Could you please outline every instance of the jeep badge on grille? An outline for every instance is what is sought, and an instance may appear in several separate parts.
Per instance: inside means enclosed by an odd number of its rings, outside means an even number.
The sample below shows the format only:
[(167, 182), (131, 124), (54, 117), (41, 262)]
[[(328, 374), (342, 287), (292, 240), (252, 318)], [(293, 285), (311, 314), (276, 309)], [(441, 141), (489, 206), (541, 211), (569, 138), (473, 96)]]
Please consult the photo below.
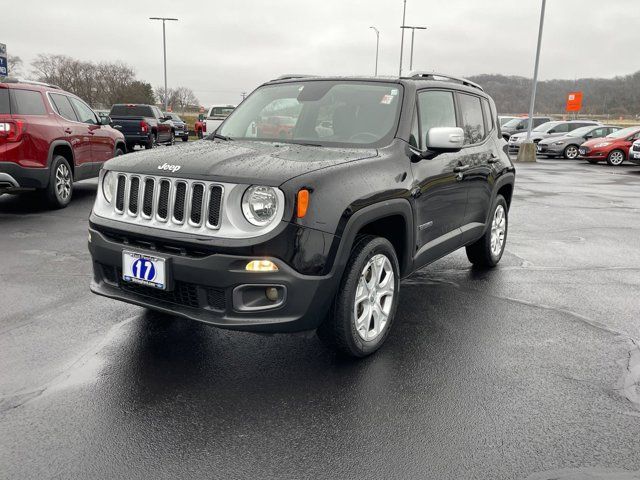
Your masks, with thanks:
[(159, 171), (160, 170), (170, 171), (174, 173), (181, 169), (181, 166), (177, 165), (172, 165), (165, 163), (164, 164), (157, 167)]

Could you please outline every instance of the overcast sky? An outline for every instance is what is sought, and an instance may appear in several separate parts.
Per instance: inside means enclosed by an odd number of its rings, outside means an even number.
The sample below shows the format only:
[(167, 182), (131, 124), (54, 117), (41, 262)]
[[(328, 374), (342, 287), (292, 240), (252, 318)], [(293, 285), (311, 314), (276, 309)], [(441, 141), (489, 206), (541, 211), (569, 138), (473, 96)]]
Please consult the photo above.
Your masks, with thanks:
[[(122, 61), (134, 67), (139, 78), (158, 86), (163, 83), (161, 22), (148, 21), (149, 16), (172, 16), (180, 19), (167, 25), (168, 86), (189, 86), (203, 104), (239, 102), (241, 91), (250, 91), (263, 82), (284, 73), (337, 74), (373, 74), (375, 54), (375, 33), (368, 27), (374, 24), (380, 31), (379, 74), (398, 75), (402, 0), (229, 0), (201, 1), (130, 0), (94, 1), (0, 0), (0, 43), (6, 43), (9, 54), (18, 55), (27, 63), (39, 53), (65, 54), (80, 59), (98, 61)], [(429, 30), (416, 32), (413, 68), (462, 75), (485, 73), (531, 76), (532, 72), (541, 0), (407, 0), (407, 25), (426, 25)], [(540, 72), (541, 78), (609, 77), (640, 71), (640, 0), (548, 0)], [(408, 40), (406, 62), (408, 72)]]

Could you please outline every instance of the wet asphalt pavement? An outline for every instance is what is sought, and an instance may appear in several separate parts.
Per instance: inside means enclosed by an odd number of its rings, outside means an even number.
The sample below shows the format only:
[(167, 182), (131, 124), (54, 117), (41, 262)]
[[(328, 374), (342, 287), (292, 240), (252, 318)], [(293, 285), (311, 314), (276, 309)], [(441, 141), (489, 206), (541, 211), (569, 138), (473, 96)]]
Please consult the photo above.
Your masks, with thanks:
[(266, 336), (224, 331), (157, 314), (90, 294), (90, 260), (86, 245), (87, 219), (96, 189), (96, 181), (80, 183), (72, 204), (62, 211), (44, 211), (33, 198), (0, 197), (0, 479), (73, 478), (277, 478), (592, 479), (640, 478), (640, 435), (640, 166), (611, 167), (564, 161), (543, 161), (532, 165), (519, 165), (506, 252), (498, 268), (487, 273), (473, 271), (462, 250), (420, 271), (404, 282), (396, 325), (383, 349), (368, 359), (354, 362), (327, 351), (314, 336)]

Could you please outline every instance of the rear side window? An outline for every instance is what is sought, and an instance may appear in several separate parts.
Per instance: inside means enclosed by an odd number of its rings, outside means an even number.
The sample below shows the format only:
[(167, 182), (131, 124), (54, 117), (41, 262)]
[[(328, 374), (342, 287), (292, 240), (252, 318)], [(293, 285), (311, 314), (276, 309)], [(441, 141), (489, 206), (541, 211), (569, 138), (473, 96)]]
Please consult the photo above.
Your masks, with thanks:
[(543, 124), (551, 120), (547, 118), (535, 118), (534, 116), (534, 120), (533, 124), (535, 128), (536, 127)]
[(484, 121), (480, 98), (465, 94), (459, 93), (462, 119), (462, 127), (464, 131), (465, 145), (478, 143), (484, 139), (486, 135), (486, 131)]
[(422, 145), (426, 145), (426, 137), (429, 129), (435, 127), (457, 127), (454, 98), (452, 92), (432, 90), (434, 91), (428, 91), (420, 92), (418, 96), (419, 113), (421, 129), (421, 135)]
[(486, 132), (488, 132), (492, 130), (494, 126), (494, 121), (489, 104), (487, 100), (483, 98), (482, 101), (482, 106), (485, 122), (485, 128)]
[(71, 121), (78, 121), (75, 113), (71, 105), (67, 96), (58, 94), (50, 94), (51, 99), (58, 113), (64, 118)]
[(20, 89), (12, 89), (12, 102), (13, 104), (12, 113), (19, 115), (46, 115), (46, 109), (40, 92)]
[(570, 124), (564, 123), (566, 124), (560, 124), (556, 125), (549, 133), (565, 133), (573, 129), (571, 125), (570, 129)]
[(10, 109), (9, 94), (9, 90), (7, 89), (0, 89), (0, 114), (9, 114), (11, 113)]
[(142, 105), (114, 105), (111, 110), (110, 116), (123, 117), (154, 117), (152, 110), (150, 106)]

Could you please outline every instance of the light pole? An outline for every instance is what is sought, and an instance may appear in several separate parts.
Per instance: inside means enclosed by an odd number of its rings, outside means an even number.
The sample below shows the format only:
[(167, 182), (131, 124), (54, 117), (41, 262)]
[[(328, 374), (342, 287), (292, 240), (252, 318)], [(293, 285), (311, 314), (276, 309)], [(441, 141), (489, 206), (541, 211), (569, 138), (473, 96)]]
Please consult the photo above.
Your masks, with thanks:
[(410, 58), (410, 72), (413, 68), (413, 62), (414, 42), (415, 30), (426, 30), (427, 28), (428, 27), (414, 26), (408, 26), (404, 25), (400, 28), (405, 29), (411, 29), (412, 31), (411, 41)]
[(161, 20), (163, 29), (163, 49), (164, 71), (164, 111), (166, 112), (168, 109), (168, 102), (167, 79), (166, 53), (166, 44), (165, 21), (178, 21), (178, 18), (158, 17), (149, 17), (150, 20)]
[(530, 141), (533, 122), (534, 106), (536, 93), (539, 64), (539, 60), (541, 48), (541, 43), (543, 31), (545, 11), (546, 4), (546, 0), (542, 0), (537, 46), (535, 61), (534, 73), (529, 113), (529, 117), (526, 141)]
[(375, 26), (371, 26), (370, 29), (373, 29), (376, 35), (376, 48), (375, 67), (375, 71), (374, 76), (377, 76), (378, 70), (378, 64), (379, 44), (379, 35), (380, 37), (379, 31)]
[(402, 75), (403, 52), (404, 36), (404, 30), (406, 15), (406, 0), (404, 0), (403, 12), (403, 16), (401, 30), (402, 33), (401, 38), (400, 62), (399, 65), (399, 77), (403, 76)]

